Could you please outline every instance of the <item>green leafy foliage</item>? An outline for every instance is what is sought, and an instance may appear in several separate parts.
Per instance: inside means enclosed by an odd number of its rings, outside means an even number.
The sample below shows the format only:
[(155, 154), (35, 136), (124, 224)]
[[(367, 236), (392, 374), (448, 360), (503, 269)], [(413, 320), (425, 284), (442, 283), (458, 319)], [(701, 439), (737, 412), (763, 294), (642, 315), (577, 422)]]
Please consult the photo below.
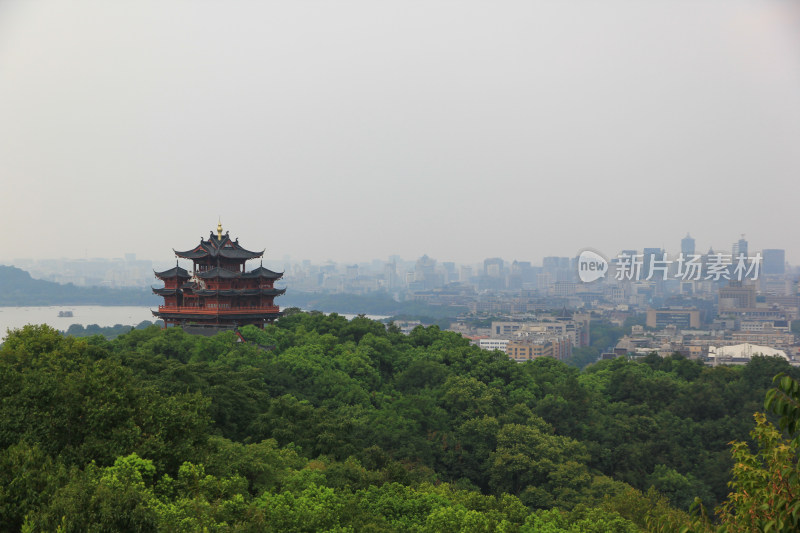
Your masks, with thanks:
[[(153, 322), (145, 320), (141, 322), (134, 328), (121, 324), (117, 324), (113, 326), (101, 327), (96, 324), (92, 324), (85, 326), (78, 324), (73, 324), (65, 331), (65, 335), (75, 337), (89, 337), (99, 335), (108, 339), (113, 339), (121, 335), (129, 332), (133, 329), (144, 329), (153, 325)], [(158, 321), (162, 326), (164, 322)]]
[(775, 376), (774, 380), (776, 387), (768, 391), (766, 397), (765, 406), (780, 417), (779, 426), (789, 434), (794, 436), (793, 443), (796, 446), (800, 446), (800, 398), (800, 383), (791, 377), (783, 373), (781, 373)]
[[(582, 370), (548, 358), (519, 365), (498, 353), (478, 350), (457, 334), (419, 326), (408, 336), (369, 319), (297, 312), (263, 329), (242, 327), (245, 344), (229, 332), (211, 338), (188, 335), (179, 329), (139, 328), (113, 339), (65, 337), (45, 326), (30, 326), (10, 333), (0, 352), (0, 531), (203, 531), (673, 531), (690, 520), (683, 510), (698, 495), (711, 506), (726, 499), (732, 461), (727, 443), (747, 438), (751, 416), (769, 386), (772, 372), (796, 373), (781, 361), (757, 359), (747, 368), (706, 368), (679, 356), (635, 362), (620, 359), (595, 363)], [(785, 387), (774, 405), (791, 405), (794, 389)], [(783, 450), (766, 431), (762, 438)], [(786, 408), (787, 428), (795, 411)]]
[(798, 462), (800, 437), (797, 433), (800, 416), (800, 386), (797, 380), (784, 374), (778, 374), (774, 379), (776, 386), (766, 394), (765, 406), (780, 416), (779, 425), (788, 432), (788, 438), (769, 422), (763, 413), (755, 413), (756, 424), (750, 435), (755, 445), (755, 451), (745, 442), (735, 441), (731, 443), (731, 453), (734, 463), (730, 485), (731, 491), (726, 499), (715, 511), (718, 524), (713, 524), (702, 507), (691, 525), (686, 527), (684, 531), (729, 533), (757, 531), (764, 532), (792, 532), (800, 530), (800, 466)]

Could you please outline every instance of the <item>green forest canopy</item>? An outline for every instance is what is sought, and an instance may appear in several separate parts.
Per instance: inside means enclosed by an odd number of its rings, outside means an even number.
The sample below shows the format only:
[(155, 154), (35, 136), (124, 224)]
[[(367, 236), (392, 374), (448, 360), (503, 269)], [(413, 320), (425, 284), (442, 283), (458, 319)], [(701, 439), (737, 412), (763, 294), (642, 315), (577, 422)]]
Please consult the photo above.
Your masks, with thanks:
[(780, 359), (756, 358), (747, 366), (709, 368), (679, 356), (597, 362), (582, 371), (550, 358), (517, 364), (500, 353), (479, 350), (457, 334), (419, 326), (408, 337), (395, 328), (361, 317), (349, 321), (336, 314), (294, 313), (263, 330), (248, 326), (241, 331), (251, 343), (243, 344), (230, 332), (211, 337), (190, 336), (178, 328), (134, 330), (110, 341), (102, 337), (66, 338), (47, 326), (29, 326), (11, 333), (0, 350), (0, 519), (2, 530), (238, 531), (672, 531), (692, 522), (686, 511), (698, 496), (709, 509), (726, 501), (733, 463), (729, 441), (746, 441), (774, 376), (782, 372), (797, 379), (797, 371)]

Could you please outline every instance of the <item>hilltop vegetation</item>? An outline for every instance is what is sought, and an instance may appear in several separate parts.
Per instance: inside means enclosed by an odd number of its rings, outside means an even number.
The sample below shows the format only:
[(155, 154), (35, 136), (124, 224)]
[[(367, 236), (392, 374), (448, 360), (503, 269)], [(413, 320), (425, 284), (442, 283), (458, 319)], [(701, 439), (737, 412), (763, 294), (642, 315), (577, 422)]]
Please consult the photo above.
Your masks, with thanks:
[[(116, 324), (113, 326), (108, 326), (102, 327), (96, 324), (89, 324), (87, 327), (80, 324), (72, 324), (63, 334), (74, 337), (88, 337), (100, 335), (108, 339), (113, 339), (121, 335), (129, 332), (133, 329), (145, 329), (155, 324), (151, 321), (145, 320), (135, 326)], [(163, 326), (163, 321), (158, 320), (155, 325)]]
[(101, 287), (79, 287), (72, 284), (61, 284), (43, 280), (33, 279), (28, 272), (12, 266), (0, 265), (0, 306), (35, 306), (58, 305), (119, 305), (142, 306), (157, 305), (159, 300), (149, 289), (116, 289)]
[[(744, 368), (708, 368), (678, 356), (631, 362), (620, 359), (596, 363), (582, 371), (549, 358), (518, 365), (499, 352), (480, 351), (455, 333), (419, 327), (409, 336), (362, 317), (348, 321), (337, 315), (295, 313), (264, 329), (242, 328), (243, 335), (254, 344), (240, 344), (231, 332), (209, 338), (186, 335), (180, 328), (134, 330), (110, 341), (102, 337), (66, 338), (46, 326), (28, 326), (9, 335), (0, 354), (0, 531), (34, 530), (237, 531), (671, 531), (691, 522), (685, 511), (698, 495), (709, 508), (726, 500), (732, 464), (729, 441), (746, 440), (775, 373), (797, 374), (783, 360), (758, 358)], [(276, 346), (266, 352), (255, 344)]]

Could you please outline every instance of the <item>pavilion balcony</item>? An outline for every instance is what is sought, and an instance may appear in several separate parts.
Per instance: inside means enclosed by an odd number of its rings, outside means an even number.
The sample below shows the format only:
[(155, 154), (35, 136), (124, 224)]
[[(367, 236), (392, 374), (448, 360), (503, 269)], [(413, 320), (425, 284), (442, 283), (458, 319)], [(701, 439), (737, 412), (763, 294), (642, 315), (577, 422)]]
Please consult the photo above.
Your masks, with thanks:
[(279, 306), (250, 307), (237, 307), (233, 308), (227, 307), (204, 307), (182, 306), (178, 307), (170, 306), (158, 306), (158, 313), (184, 313), (210, 315), (224, 314), (228, 315), (233, 314), (279, 313)]

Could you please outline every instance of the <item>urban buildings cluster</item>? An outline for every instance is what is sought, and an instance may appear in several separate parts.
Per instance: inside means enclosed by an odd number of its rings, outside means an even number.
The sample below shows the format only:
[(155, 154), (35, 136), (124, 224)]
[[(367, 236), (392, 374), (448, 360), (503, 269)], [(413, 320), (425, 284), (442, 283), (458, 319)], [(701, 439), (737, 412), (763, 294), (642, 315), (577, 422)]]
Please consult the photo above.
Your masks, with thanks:
[(488, 327), (475, 326), (464, 320), (453, 323), (450, 329), (462, 334), (482, 349), (491, 350), (498, 350), (505, 353), (514, 360), (521, 362), (541, 357), (551, 357), (562, 360), (569, 358), (572, 354), (573, 347), (585, 347), (590, 345), (590, 331), (591, 313), (573, 312), (564, 309), (555, 315), (548, 314), (536, 317), (521, 317), (517, 319), (511, 317), (507, 320), (493, 320)]
[[(290, 302), (292, 293), (357, 294), (385, 293), (398, 301), (409, 301), (439, 308), (438, 316), (454, 316), (452, 329), (472, 338), (480, 347), (503, 350), (518, 361), (541, 356), (568, 357), (573, 349), (588, 346), (591, 321), (623, 326), (638, 323), (614, 346), (603, 347), (608, 356), (657, 352), (661, 354), (678, 352), (697, 359), (732, 352), (721, 348), (740, 345), (743, 355), (754, 346), (779, 350), (792, 360), (800, 357), (798, 342), (792, 326), (800, 314), (799, 268), (789, 266), (783, 249), (754, 249), (743, 236), (724, 250), (696, 251), (695, 240), (687, 234), (672, 253), (657, 247), (622, 251), (606, 258), (603, 275), (590, 282), (581, 281), (579, 253), (572, 257), (544, 257), (540, 264), (494, 257), (475, 264), (457, 264), (425, 255), (413, 261), (398, 257), (355, 264), (273, 261), (269, 268), (285, 271), (283, 279), (291, 289), (285, 298)], [(154, 268), (170, 268), (127, 254), (124, 259), (69, 261), (16, 261), (14, 265), (29, 271), (34, 277), (83, 285), (105, 285), (115, 287), (152, 286)]]
[[(608, 260), (608, 271), (597, 280), (586, 284), (579, 277), (578, 257), (545, 257), (539, 266), (526, 261), (487, 258), (481, 264), (459, 265), (424, 256), (414, 261), (391, 260), (343, 266), (303, 263), (290, 266), (286, 276), (293, 288), (303, 290), (362, 294), (384, 290), (399, 300), (408, 300), (451, 309), (451, 315), (459, 317), (450, 328), (472, 338), (481, 347), (500, 350), (519, 360), (546, 355), (566, 358), (573, 348), (587, 346), (591, 320), (622, 326), (636, 319), (642, 322), (613, 346), (605, 347), (607, 357), (623, 354), (682, 353), (688, 357), (708, 359), (709, 353), (733, 353), (723, 347), (740, 346), (742, 355), (762, 346), (762, 351), (778, 350), (791, 359), (799, 358), (797, 338), (790, 327), (800, 314), (799, 269), (787, 266), (784, 249), (752, 249), (744, 236), (732, 243), (729, 250), (696, 251), (694, 239), (689, 234), (680, 241), (680, 251), (671, 255), (659, 247), (623, 251)], [(571, 334), (545, 324), (571, 323)], [(492, 325), (473, 326), (478, 318), (493, 318)], [(634, 276), (630, 270), (630, 257), (638, 269)], [(686, 275), (687, 265), (698, 266), (690, 275)]]
[[(11, 265), (26, 271), (34, 278), (64, 284), (71, 284), (82, 287), (95, 286), (114, 288), (149, 288), (153, 283), (154, 261), (138, 259), (134, 253), (126, 253), (123, 258), (45, 259), (40, 260), (19, 258), (12, 260)], [(157, 266), (169, 269), (170, 263), (161, 263)]]

